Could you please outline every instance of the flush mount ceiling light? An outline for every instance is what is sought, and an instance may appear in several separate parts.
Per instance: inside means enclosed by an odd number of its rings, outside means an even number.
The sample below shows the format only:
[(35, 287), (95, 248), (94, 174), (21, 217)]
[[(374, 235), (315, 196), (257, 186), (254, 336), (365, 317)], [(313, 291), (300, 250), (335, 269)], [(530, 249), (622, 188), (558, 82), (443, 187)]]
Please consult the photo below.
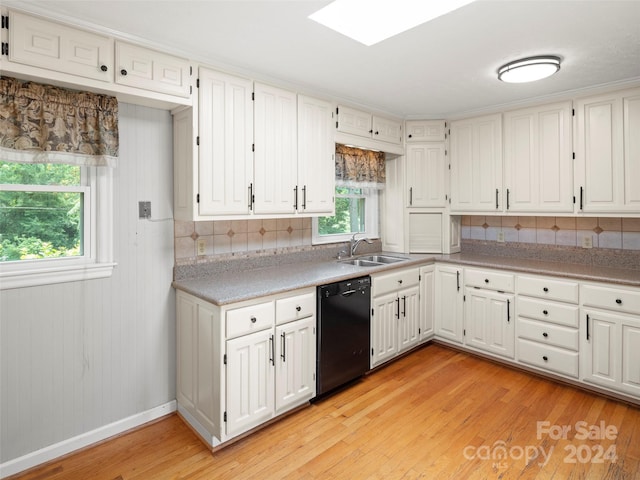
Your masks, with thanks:
[(514, 61), (504, 65), (498, 71), (498, 79), (505, 82), (512, 83), (522, 83), (536, 81), (550, 76), (557, 72), (560, 68), (561, 59), (556, 56), (537, 56)]
[(470, 3), (475, 0), (336, 0), (307, 17), (317, 22), (365, 45), (370, 46)]

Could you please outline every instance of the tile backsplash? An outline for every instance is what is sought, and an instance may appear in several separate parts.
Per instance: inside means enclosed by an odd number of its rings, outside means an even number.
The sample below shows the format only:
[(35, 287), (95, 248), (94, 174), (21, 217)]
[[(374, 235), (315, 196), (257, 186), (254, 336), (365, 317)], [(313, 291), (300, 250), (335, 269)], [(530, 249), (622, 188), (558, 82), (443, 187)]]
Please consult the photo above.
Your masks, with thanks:
[(630, 250), (640, 250), (640, 218), (578, 217), (543, 217), (491, 216), (462, 216), (462, 239), (467, 240), (477, 240), (497, 242), (499, 232), (503, 232), (505, 244), (511, 242), (578, 247), (582, 247), (585, 237), (590, 237), (593, 248), (600, 248)]
[[(177, 263), (196, 260), (200, 258), (222, 255), (240, 254), (249, 252), (305, 246), (311, 246), (311, 218), (284, 218), (280, 219), (268, 219), (216, 221), (205, 221), (193, 222), (176, 220), (174, 224), (175, 244), (175, 258)], [(204, 240), (205, 251), (203, 255), (198, 255), (198, 240)]]

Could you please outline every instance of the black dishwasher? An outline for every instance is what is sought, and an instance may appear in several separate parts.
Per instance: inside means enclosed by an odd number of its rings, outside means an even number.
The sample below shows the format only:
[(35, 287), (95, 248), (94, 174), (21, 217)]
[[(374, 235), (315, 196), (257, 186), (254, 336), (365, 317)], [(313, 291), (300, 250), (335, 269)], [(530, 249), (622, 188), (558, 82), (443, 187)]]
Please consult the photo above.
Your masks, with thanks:
[(317, 287), (317, 396), (322, 395), (359, 377), (369, 370), (370, 358), (370, 298), (371, 278), (368, 276)]

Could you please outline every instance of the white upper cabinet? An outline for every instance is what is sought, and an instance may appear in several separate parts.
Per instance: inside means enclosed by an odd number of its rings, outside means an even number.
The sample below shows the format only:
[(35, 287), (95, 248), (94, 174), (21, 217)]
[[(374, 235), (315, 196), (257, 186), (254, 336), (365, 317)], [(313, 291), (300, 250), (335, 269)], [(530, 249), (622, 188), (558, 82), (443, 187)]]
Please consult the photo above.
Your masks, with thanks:
[(372, 138), (386, 142), (400, 144), (402, 141), (402, 123), (394, 120), (374, 115), (372, 117)]
[(130, 86), (183, 97), (190, 97), (190, 65), (186, 59), (176, 57), (135, 45), (119, 41), (115, 41), (115, 63), (116, 67), (115, 78), (116, 83)]
[(443, 120), (412, 120), (405, 123), (405, 140), (407, 143), (430, 142), (444, 142), (446, 138), (445, 134), (446, 122)]
[(39, 67), (55, 71), (106, 82), (111, 82), (113, 78), (113, 41), (108, 37), (74, 28), (17, 12), (11, 11), (9, 17), (9, 61)]
[(451, 122), (450, 138), (451, 184), (451, 212), (496, 212), (502, 209), (502, 131), (501, 114), (480, 117)]
[(198, 103), (199, 137), (198, 173), (199, 179), (199, 216), (209, 216), (227, 214), (248, 214), (252, 207), (253, 171), (253, 104), (252, 99), (253, 83), (249, 80), (225, 74), (200, 67), (199, 74)]
[(572, 107), (571, 102), (558, 103), (508, 112), (504, 113), (504, 156), (505, 188), (504, 207), (506, 211), (521, 212), (573, 212), (573, 169), (572, 146)]
[(575, 194), (578, 199), (578, 211), (588, 213), (596, 212), (617, 213), (640, 212), (640, 134), (640, 88), (580, 99), (576, 103), (577, 129), (576, 156), (576, 189)]
[(406, 199), (408, 207), (446, 207), (446, 163), (444, 143), (434, 143), (432, 144), (412, 144), (407, 146), (406, 153), (406, 177), (407, 195)]
[(298, 211), (305, 213), (326, 213), (332, 215), (334, 210), (335, 174), (335, 150), (333, 120), (333, 106), (328, 102), (298, 94), (298, 186), (299, 190)]
[(402, 141), (402, 123), (394, 120), (374, 115), (370, 113), (352, 108), (343, 106), (339, 106), (337, 110), (338, 115), (337, 130), (340, 132), (347, 133), (390, 143), (400, 144)]
[(295, 213), (300, 195), (297, 185), (297, 106), (295, 93), (274, 87), (255, 83), (254, 128), (255, 141), (254, 176), (255, 214), (276, 214)]

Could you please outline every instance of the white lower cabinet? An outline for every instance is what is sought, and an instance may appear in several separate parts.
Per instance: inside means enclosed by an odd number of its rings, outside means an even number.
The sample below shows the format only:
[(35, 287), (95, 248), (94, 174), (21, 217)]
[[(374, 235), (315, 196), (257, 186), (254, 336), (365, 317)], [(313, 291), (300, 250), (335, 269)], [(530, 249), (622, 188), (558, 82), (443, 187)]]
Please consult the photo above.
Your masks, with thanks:
[(463, 268), (455, 266), (436, 265), (435, 272), (435, 296), (436, 300), (435, 311), (435, 335), (443, 339), (461, 344), (463, 341), (463, 313), (464, 305), (463, 282)]
[(498, 272), (473, 269), (465, 269), (464, 337), (466, 346), (471, 347), (509, 358), (513, 358), (515, 337), (514, 330), (515, 318), (514, 314), (513, 275)]
[(577, 379), (579, 374), (579, 317), (578, 296), (579, 286), (577, 282), (554, 279), (538, 276), (519, 275), (517, 279), (517, 300), (516, 304), (517, 316), (516, 324), (517, 338), (517, 361), (543, 370)]
[(397, 355), (417, 345), (420, 340), (420, 269), (416, 267), (385, 273), (371, 275), (372, 281), (371, 349), (372, 347), (371, 368), (377, 366), (391, 359)]
[(465, 303), (465, 344), (478, 349), (509, 358), (514, 358), (514, 336), (513, 295), (478, 289), (467, 290)]
[(420, 299), (419, 314), (420, 343), (424, 342), (433, 338), (435, 329), (434, 321), (435, 317), (435, 265), (429, 265), (420, 268)]
[(310, 400), (315, 396), (316, 344), (315, 290), (311, 288), (285, 294), (271, 296), (224, 306), (217, 306), (181, 291), (177, 291), (177, 388), (178, 410), (208, 444), (216, 446)]
[(581, 296), (583, 300), (582, 319), (584, 326), (581, 337), (583, 380), (615, 391), (640, 397), (640, 289), (613, 288), (608, 286), (587, 284), (581, 286)]
[(252, 334), (239, 337), (226, 342), (227, 383), (226, 434), (230, 436), (241, 433), (273, 417), (275, 408), (274, 383), (274, 335), (272, 329), (268, 329)]

